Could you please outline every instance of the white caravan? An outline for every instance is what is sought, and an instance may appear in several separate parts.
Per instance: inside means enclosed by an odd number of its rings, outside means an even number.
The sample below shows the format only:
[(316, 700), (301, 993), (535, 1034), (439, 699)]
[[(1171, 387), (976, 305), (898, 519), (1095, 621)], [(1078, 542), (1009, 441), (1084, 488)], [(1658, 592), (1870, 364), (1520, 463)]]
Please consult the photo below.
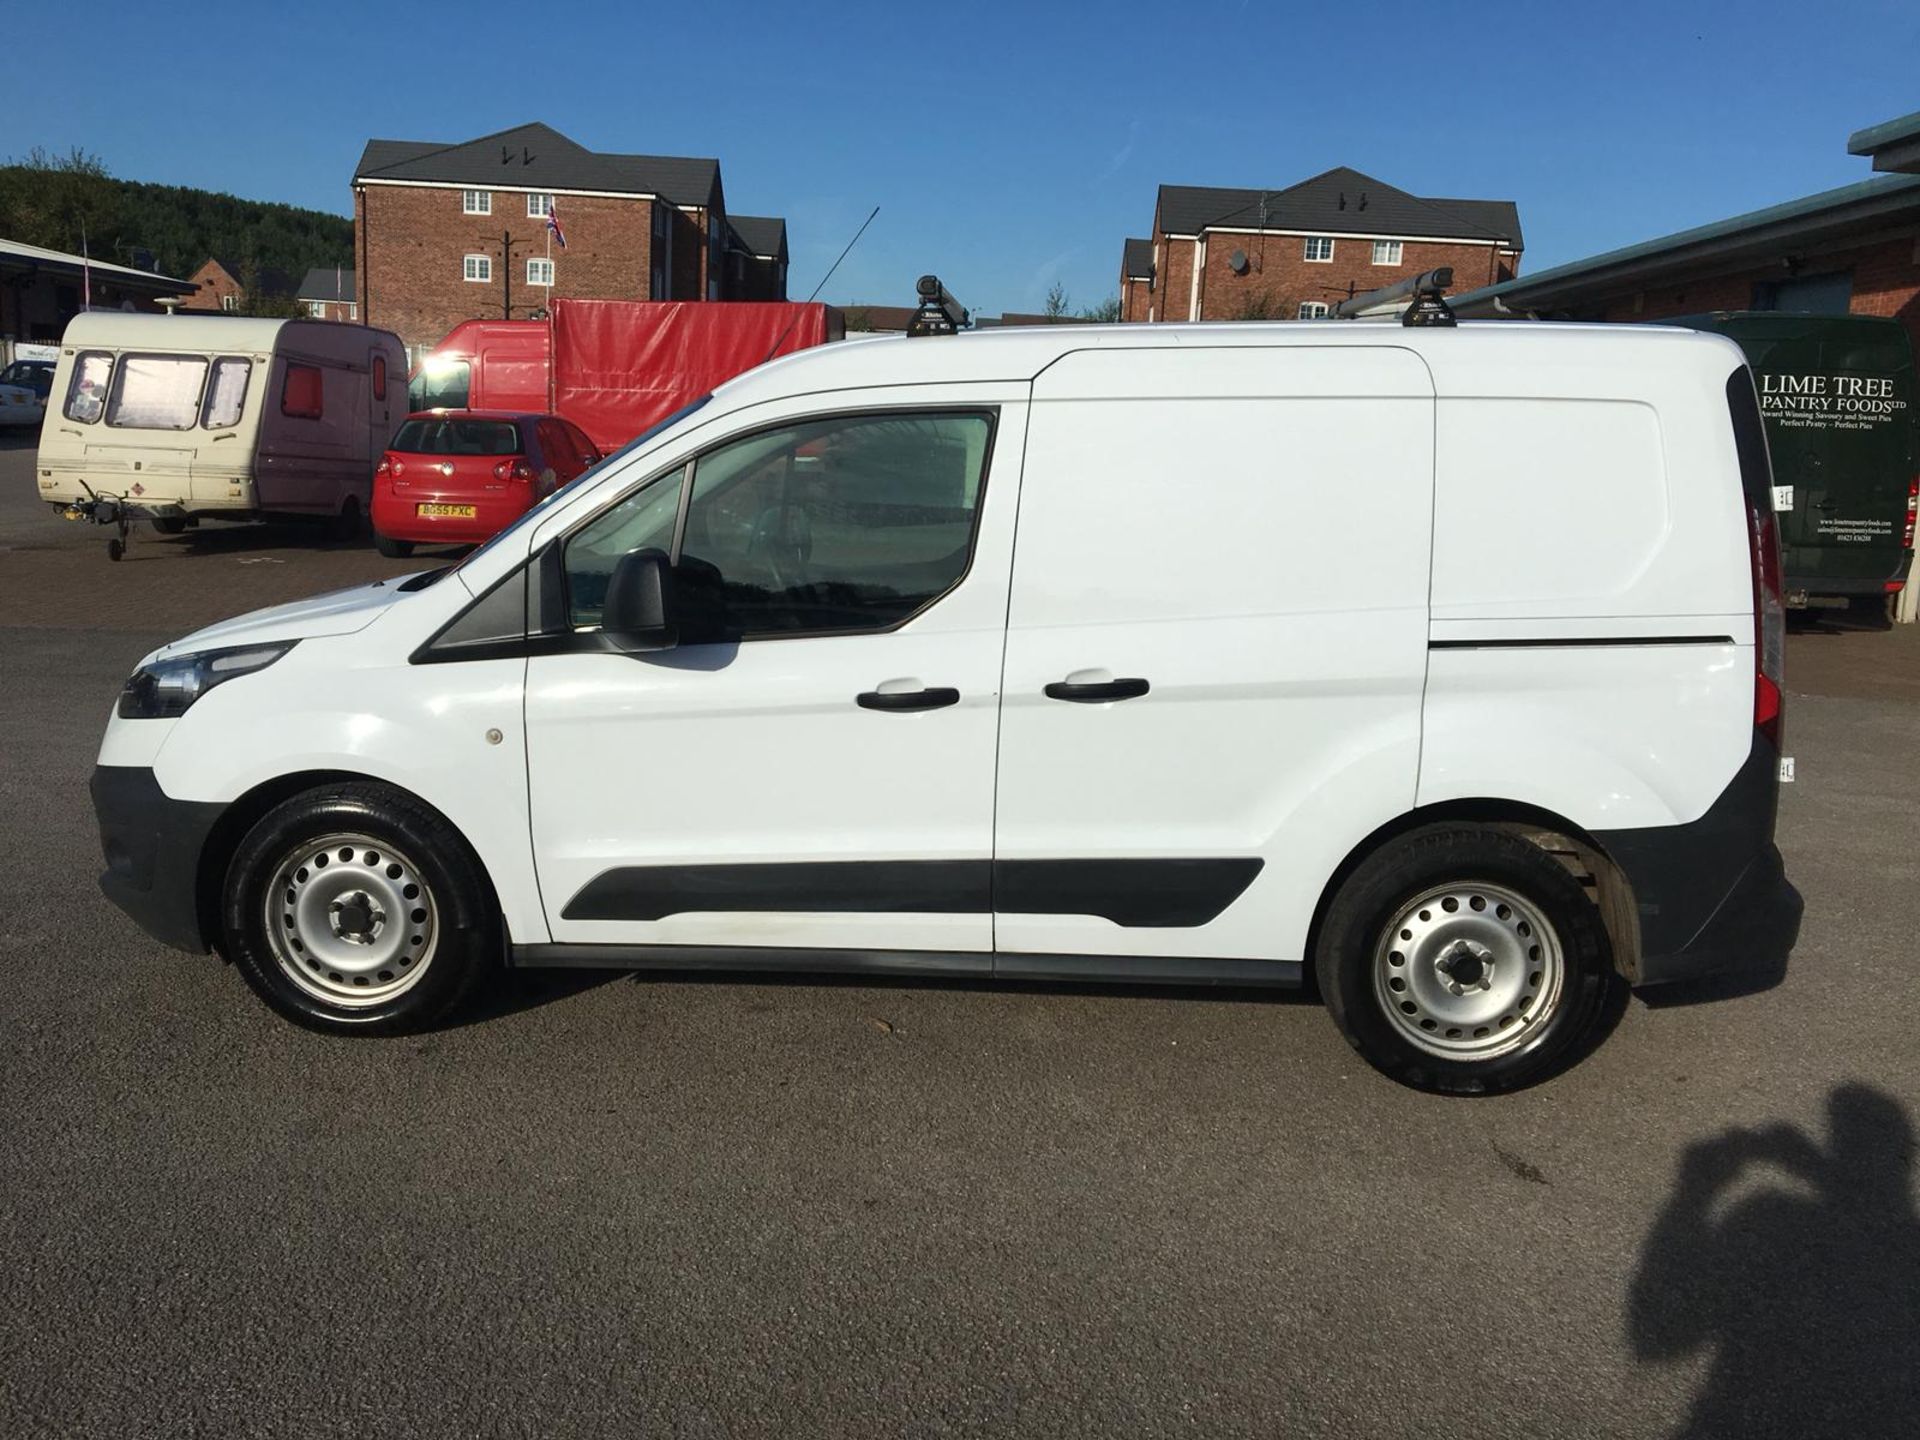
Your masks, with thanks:
[(223, 954), (284, 1016), (325, 1030), (382, 1032), (434, 1023), (498, 965), (760, 969), (1291, 985), (1314, 973), (1336, 1021), (1366, 1059), (1404, 1083), (1454, 1092), (1513, 1088), (1570, 1061), (1596, 1033), (1609, 989), (1783, 963), (1800, 915), (1773, 841), (1781, 717), (1779, 576), (1764, 438), (1742, 353), (1722, 337), (1641, 327), (1361, 327), (1336, 324), (1056, 327), (831, 345), (760, 367), (667, 421), (454, 567), (253, 614), (188, 636), (141, 661), (109, 722), (93, 784), (112, 898), (164, 942)]
[(108, 553), (120, 559), (129, 519), (143, 517), (168, 534), (204, 517), (243, 519), (273, 515), (335, 517), (352, 530), (367, 511), (374, 471), (386, 441), (406, 414), (406, 356), (397, 336), (366, 326), (297, 320), (92, 313), (75, 316), (64, 333), (36, 465), (39, 496), (71, 516), (118, 527)]

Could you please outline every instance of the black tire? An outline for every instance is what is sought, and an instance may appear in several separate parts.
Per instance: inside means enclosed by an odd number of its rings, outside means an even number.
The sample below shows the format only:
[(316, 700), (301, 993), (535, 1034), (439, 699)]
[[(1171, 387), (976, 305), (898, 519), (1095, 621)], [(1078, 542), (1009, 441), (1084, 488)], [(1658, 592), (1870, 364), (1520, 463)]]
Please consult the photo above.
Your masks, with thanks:
[[(1332, 1020), (1360, 1055), (1389, 1078), (1413, 1088), (1447, 1094), (1485, 1094), (1513, 1090), (1545, 1079), (1581, 1056), (1594, 1037), (1618, 980), (1613, 969), (1611, 945), (1600, 914), (1579, 881), (1551, 855), (1516, 835), (1476, 825), (1432, 826), (1397, 838), (1363, 861), (1344, 882), (1325, 913), (1315, 948), (1315, 974)], [(1422, 955), (1388, 961), (1396, 944), (1388, 930), (1414, 901), (1443, 886), (1470, 891), (1475, 884), (1496, 886), (1527, 904), (1553, 929), (1560, 954), (1558, 983), (1544, 1012), (1517, 1016), (1518, 1030), (1482, 1043), (1512, 1047), (1484, 1057), (1458, 1058), (1425, 1050), (1405, 1033), (1415, 1024), (1433, 1029), (1425, 1017), (1413, 1023), (1387, 1013), (1381, 984), (1407, 989), (1386, 966), (1418, 965)]]
[(153, 517), (150, 522), (156, 533), (169, 536), (182, 534), (185, 530), (187, 525), (186, 519), (179, 517)]
[(397, 539), (376, 533), (374, 539), (376, 549), (380, 555), (389, 558), (406, 558), (411, 556), (414, 550), (415, 542)]
[(123, 557), (126, 550), (125, 542), (117, 538), (108, 540), (106, 548), (108, 559), (113, 562), (119, 562)]
[[(500, 967), (502, 926), (499, 909), (480, 862), (458, 832), (435, 811), (408, 793), (377, 782), (348, 782), (318, 788), (293, 797), (268, 812), (244, 835), (229, 865), (221, 893), (222, 949), (260, 998), (286, 1018), (327, 1033), (394, 1034), (432, 1027), (462, 1004), (480, 981)], [(270, 925), (267, 889), (303, 849), (326, 837), (366, 837), (368, 859), (395, 860), (403, 856), (426, 899), (403, 902), (431, 907), (431, 925), (411, 925), (396, 914), (394, 945), (408, 929), (429, 929), (424, 949), (402, 955), (419, 957), (420, 968), (399, 977), (406, 988), (384, 999), (377, 984), (367, 1000), (331, 1001), (313, 946), (305, 947), (304, 960), (314, 974), (296, 982), (289, 970), (300, 963), (277, 921)], [(289, 889), (286, 902), (291, 915), (294, 892)], [(335, 877), (349, 872), (336, 862)], [(428, 911), (413, 910), (416, 922)], [(311, 871), (299, 870), (303, 885)]]

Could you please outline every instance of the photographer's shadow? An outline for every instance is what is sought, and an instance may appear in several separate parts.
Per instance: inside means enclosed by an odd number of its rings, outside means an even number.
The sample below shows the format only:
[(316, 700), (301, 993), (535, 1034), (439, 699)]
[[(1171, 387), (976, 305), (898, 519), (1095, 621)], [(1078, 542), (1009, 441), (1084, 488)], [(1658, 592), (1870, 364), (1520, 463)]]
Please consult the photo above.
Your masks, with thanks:
[(1690, 1147), (1682, 1157), (1676, 1190), (1644, 1244), (1630, 1299), (1628, 1335), (1637, 1360), (1661, 1361), (1711, 1350), (1711, 1367), (1678, 1434), (1688, 1437), (1910, 1436), (1920, 1432), (1920, 1225), (1911, 1190), (1916, 1135), (1900, 1103), (1867, 1085), (1848, 1084), (1831, 1093), (1826, 1147), (1790, 1125), (1735, 1131)]

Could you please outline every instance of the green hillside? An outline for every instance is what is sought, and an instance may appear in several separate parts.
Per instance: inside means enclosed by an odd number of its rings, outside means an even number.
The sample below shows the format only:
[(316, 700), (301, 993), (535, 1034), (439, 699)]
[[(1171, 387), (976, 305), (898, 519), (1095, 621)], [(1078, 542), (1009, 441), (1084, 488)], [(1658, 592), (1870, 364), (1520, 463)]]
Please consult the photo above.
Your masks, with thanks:
[(211, 255), (254, 271), (281, 271), (297, 284), (310, 266), (353, 266), (352, 222), (348, 218), (282, 204), (247, 200), (211, 191), (111, 178), (97, 158), (78, 151), (59, 158), (39, 151), (0, 166), (0, 238), (79, 253), (84, 227), (89, 254), (103, 261), (131, 264), (136, 249), (151, 251), (160, 272), (185, 279)]

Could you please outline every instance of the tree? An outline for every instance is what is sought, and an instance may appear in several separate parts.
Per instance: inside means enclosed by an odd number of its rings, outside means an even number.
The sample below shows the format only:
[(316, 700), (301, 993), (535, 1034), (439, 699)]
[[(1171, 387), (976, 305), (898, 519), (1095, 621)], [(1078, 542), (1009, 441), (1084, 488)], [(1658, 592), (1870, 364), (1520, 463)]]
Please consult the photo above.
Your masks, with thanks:
[(1057, 319), (1067, 316), (1070, 312), (1070, 304), (1068, 296), (1062, 284), (1057, 279), (1050, 287), (1046, 298), (1044, 310), (1045, 315), (1051, 319)]
[(1111, 295), (1099, 303), (1080, 312), (1080, 318), (1091, 323), (1116, 323), (1121, 319), (1122, 309), (1118, 295)]
[(65, 155), (56, 155), (37, 145), (22, 160), (11, 161), (0, 175), (0, 233), (28, 244), (78, 253), (84, 245), (90, 254), (110, 256), (119, 227), (120, 195), (102, 160), (77, 146)]

